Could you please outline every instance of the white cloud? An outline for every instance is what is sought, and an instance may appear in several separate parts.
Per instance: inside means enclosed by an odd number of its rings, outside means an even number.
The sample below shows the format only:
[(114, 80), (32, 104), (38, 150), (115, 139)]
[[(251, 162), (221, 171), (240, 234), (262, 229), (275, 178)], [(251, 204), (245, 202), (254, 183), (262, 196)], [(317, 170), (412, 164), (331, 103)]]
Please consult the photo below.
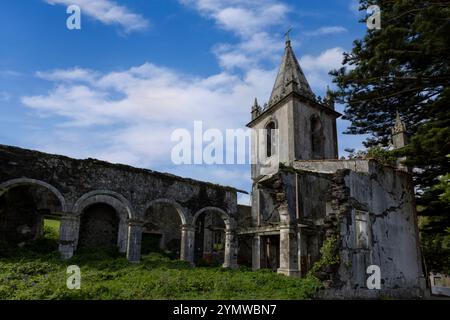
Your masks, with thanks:
[(344, 33), (348, 31), (347, 29), (342, 26), (325, 26), (313, 31), (310, 31), (303, 33), (307, 36), (318, 36), (332, 34)]
[(340, 47), (336, 47), (334, 48), (328, 49), (322, 52), (320, 55), (316, 56), (306, 55), (301, 58), (301, 62), (302, 67), (306, 70), (313, 70), (324, 71), (328, 72), (328, 71), (341, 65), (342, 63), (344, 50)]
[[(243, 128), (250, 115), (250, 107), (254, 96), (268, 98), (275, 74), (275, 70), (252, 69), (240, 77), (226, 72), (203, 78), (181, 74), (169, 69), (147, 63), (140, 66), (131, 68), (125, 71), (104, 73), (77, 68), (38, 73), (38, 75), (54, 83), (54, 88), (47, 93), (39, 95), (22, 97), (22, 103), (44, 116), (59, 116), (66, 120), (57, 127), (58, 132), (67, 132), (80, 131), (91, 132), (92, 137), (81, 138), (80, 143), (99, 139), (104, 142), (101, 148), (95, 148), (95, 156), (109, 161), (130, 163), (134, 165), (150, 167), (170, 162), (170, 151), (174, 144), (170, 140), (171, 132), (178, 128), (185, 128), (192, 131), (194, 120), (204, 120), (204, 129), (212, 128), (227, 129)], [(101, 125), (108, 134), (106, 138), (94, 131)], [(80, 145), (80, 149), (74, 147), (71, 153), (80, 152), (85, 147)], [(90, 75), (84, 78), (79, 75)], [(95, 77), (95, 81), (89, 80)]]
[(330, 77), (328, 74), (328, 72), (334, 69), (340, 68), (342, 66), (343, 56), (344, 51), (343, 48), (337, 47), (323, 51), (319, 56), (306, 55), (301, 57), (299, 62), (306, 75), (306, 77), (312, 87), (318, 91), (322, 91), (330, 81)]
[(281, 24), (281, 21), (285, 21), (287, 13), (289, 12), (289, 7), (280, 1), (272, 0), (179, 0), (182, 4), (193, 7), (201, 13), (209, 18), (214, 19), (217, 24), (222, 28), (226, 30), (231, 31), (239, 35), (248, 37), (253, 33), (258, 32), (271, 26)]
[(198, 11), (202, 15), (214, 21), (219, 28), (232, 32), (239, 37), (239, 42), (235, 44), (219, 44), (215, 46), (214, 51), (221, 66), (227, 70), (237, 68), (247, 70), (260, 66), (261, 63), (269, 60), (273, 62), (274, 56), (278, 56), (283, 47), (281, 34), (278, 39), (270, 30), (274, 27), (286, 27), (289, 23), (288, 14), (291, 10), (285, 3), (275, 0), (179, 0), (179, 2)]
[(226, 44), (217, 45), (214, 49), (214, 52), (222, 68), (229, 70), (236, 68), (247, 70), (257, 67), (263, 62), (269, 62), (272, 64), (279, 61), (280, 55), (284, 47), (282, 42), (280, 39), (276, 39), (267, 32), (263, 31), (263, 32), (256, 33), (234, 45)]
[(118, 25), (122, 27), (125, 32), (131, 32), (146, 29), (149, 25), (149, 21), (139, 14), (131, 12), (128, 8), (121, 6), (110, 0), (43, 0), (52, 5), (58, 4), (67, 6), (72, 5), (78, 5), (81, 9), (82, 16), (86, 15), (107, 25)]
[(95, 81), (98, 76), (95, 72), (90, 70), (84, 69), (77, 67), (69, 69), (60, 69), (54, 70), (50, 72), (42, 72), (40, 71), (36, 72), (36, 76), (42, 79), (53, 81), (74, 81), (91, 82)]

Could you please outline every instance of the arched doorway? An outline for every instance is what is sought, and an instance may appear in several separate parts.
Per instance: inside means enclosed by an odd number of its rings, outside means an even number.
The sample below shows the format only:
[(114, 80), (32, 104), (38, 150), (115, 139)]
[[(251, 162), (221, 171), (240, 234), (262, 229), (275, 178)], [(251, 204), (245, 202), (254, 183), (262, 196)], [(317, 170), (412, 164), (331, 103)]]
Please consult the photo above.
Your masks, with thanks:
[(170, 200), (164, 199), (158, 199), (149, 203), (145, 212), (141, 246), (141, 254), (144, 255), (154, 252), (161, 252), (173, 259), (180, 259), (181, 257), (182, 225), (185, 224), (185, 218), (181, 208), (178, 204)]
[(38, 240), (45, 240), (45, 249), (57, 249), (59, 240), (59, 224), (60, 214), (65, 208), (64, 197), (53, 187), (44, 182), (25, 178), (13, 180), (0, 184), (0, 241), (9, 247), (13, 247), (18, 246), (22, 247), (32, 243)]
[(205, 208), (196, 213), (194, 217), (195, 238), (194, 245), (194, 263), (197, 265), (216, 266), (223, 265), (225, 261), (226, 235), (227, 227), (227, 218), (224, 217), (225, 213), (221, 210), (216, 208)]
[[(75, 229), (74, 234), (68, 234), (66, 240), (73, 239), (76, 248), (79, 243), (79, 239), (87, 225), (91, 223), (89, 220), (93, 220), (94, 224), (91, 228), (95, 228), (95, 220), (100, 220), (105, 219), (107, 222), (105, 228), (109, 228), (109, 232), (105, 230), (109, 235), (113, 230), (116, 235), (116, 245), (121, 253), (127, 252), (128, 238), (128, 219), (133, 219), (132, 208), (128, 200), (123, 196), (117, 192), (106, 190), (94, 190), (83, 195), (77, 200), (73, 207), (74, 216), (69, 219), (67, 228), (68, 230)], [(91, 217), (83, 214), (87, 211), (99, 211)], [(85, 242), (81, 244), (90, 247), (96, 246)], [(104, 204), (101, 206), (91, 207), (98, 204)], [(112, 240), (108, 240), (108, 243), (112, 242)], [(99, 241), (92, 241), (94, 243)]]
[(118, 246), (119, 223), (120, 219), (114, 207), (105, 203), (95, 203), (88, 206), (82, 211), (80, 219), (80, 225), (78, 243), (78, 248), (113, 248)]

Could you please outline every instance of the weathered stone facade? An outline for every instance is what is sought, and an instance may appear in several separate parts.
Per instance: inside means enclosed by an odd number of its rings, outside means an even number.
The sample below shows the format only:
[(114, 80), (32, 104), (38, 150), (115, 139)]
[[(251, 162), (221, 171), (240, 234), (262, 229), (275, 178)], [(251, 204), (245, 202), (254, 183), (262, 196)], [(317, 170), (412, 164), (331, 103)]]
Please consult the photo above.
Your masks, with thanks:
[[(288, 41), (285, 52), (269, 103), (262, 110), (255, 99), (251, 114), (253, 119), (247, 126), (254, 129), (252, 151), (252, 158), (256, 164), (252, 166), (252, 202), (251, 225), (239, 230), (239, 234), (253, 238), (252, 269), (269, 268), (290, 276), (305, 276), (322, 257), (321, 249), (326, 240), (335, 240), (333, 249), (339, 262), (328, 266), (317, 274), (328, 290), (321, 294), (325, 297), (360, 298), (374, 298), (386, 295), (401, 297), (418, 297), (424, 294), (425, 283), (422, 268), (412, 180), (406, 169), (400, 165), (395, 168), (379, 165), (375, 160), (338, 160), (336, 126), (336, 118), (341, 115), (334, 110), (334, 103), (328, 95), (326, 99), (316, 98), (312, 92)], [(368, 290), (366, 282), (368, 276), (367, 267), (377, 265), (381, 271), (381, 290)], [(405, 129), (398, 115), (396, 127), (393, 131), (394, 148), (405, 146)], [(257, 134), (260, 129), (267, 129), (267, 134)], [(277, 139), (272, 139), (276, 131)]]
[[(126, 253), (129, 261), (139, 261), (141, 253), (141, 241), (143, 232), (159, 233), (165, 239), (161, 245), (163, 250), (174, 238), (180, 243), (179, 254), (181, 259), (194, 263), (194, 258), (197, 221), (206, 215), (219, 217), (223, 222), (223, 266), (236, 268), (237, 264), (236, 222), (237, 216), (237, 189), (183, 178), (168, 174), (90, 159), (80, 160), (7, 146), (0, 145), (0, 198), (3, 204), (1, 208), (4, 219), (0, 220), (1, 236), (4, 240), (18, 241), (19, 228), (28, 228), (35, 231), (26, 233), (35, 235), (39, 233), (36, 228), (41, 228), (42, 214), (57, 216), (61, 220), (60, 237), (60, 251), (66, 257), (71, 257), (78, 246), (105, 246), (115, 241), (121, 252)], [(173, 228), (167, 227), (161, 214), (169, 214), (171, 211), (173, 215), (168, 221), (179, 221)], [(22, 210), (24, 214), (18, 214), (17, 206), (24, 205), (24, 201), (33, 202), (33, 206), (28, 206)], [(8, 214), (8, 207), (15, 203), (14, 213)], [(14, 195), (20, 188), (26, 188), (18, 195)], [(201, 226), (209, 229), (209, 224)]]

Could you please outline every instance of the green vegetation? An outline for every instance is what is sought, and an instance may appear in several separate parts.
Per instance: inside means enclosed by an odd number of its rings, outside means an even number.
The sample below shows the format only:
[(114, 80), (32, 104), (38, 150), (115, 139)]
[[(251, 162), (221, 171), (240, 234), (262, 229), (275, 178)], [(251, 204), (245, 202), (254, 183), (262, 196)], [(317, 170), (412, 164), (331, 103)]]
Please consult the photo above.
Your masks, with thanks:
[[(46, 239), (45, 245), (35, 243), (24, 248), (15, 250), (6, 257), (0, 258), (0, 299), (308, 299), (320, 288), (320, 282), (311, 276), (305, 279), (291, 278), (265, 270), (254, 272), (246, 268), (231, 270), (220, 268), (194, 268), (185, 262), (173, 260), (160, 253), (152, 253), (143, 256), (141, 264), (131, 264), (115, 250), (103, 250), (77, 251), (76, 255), (68, 261), (62, 261), (55, 250), (56, 242)], [(81, 269), (81, 290), (69, 290), (66, 286), (67, 275), (66, 268), (70, 265), (78, 265)]]
[(338, 254), (338, 242), (336, 236), (331, 236), (325, 240), (320, 250), (321, 256), (319, 260), (314, 265), (309, 272), (308, 277), (312, 277), (316, 273), (323, 270), (323, 269), (338, 265), (340, 261), (340, 258)]
[[(169, 259), (158, 253), (154, 253), (144, 256), (140, 264), (131, 264), (123, 257), (115, 257), (109, 253), (95, 251), (78, 254), (70, 261), (62, 262), (57, 253), (42, 255), (33, 254), (22, 258), (17, 257), (0, 260), (0, 299), (303, 299), (310, 298), (318, 288), (318, 282), (311, 278), (303, 279), (296, 279), (277, 274), (267, 270), (263, 270), (256, 272), (243, 268), (236, 270), (229, 270), (221, 268), (194, 268), (184, 262)], [(66, 288), (66, 267), (72, 264), (80, 265), (81, 271), (81, 290), (70, 290)]]
[(345, 151), (349, 153), (348, 158), (352, 160), (357, 159), (375, 159), (380, 163), (384, 165), (391, 166), (396, 166), (397, 157), (395, 155), (395, 151), (391, 151), (386, 148), (379, 146), (374, 146), (364, 150), (359, 150), (355, 152), (355, 149), (345, 149)]
[(44, 219), (44, 238), (47, 239), (52, 240), (56, 240), (56, 242), (59, 238), (59, 234), (60, 222), (57, 220)]

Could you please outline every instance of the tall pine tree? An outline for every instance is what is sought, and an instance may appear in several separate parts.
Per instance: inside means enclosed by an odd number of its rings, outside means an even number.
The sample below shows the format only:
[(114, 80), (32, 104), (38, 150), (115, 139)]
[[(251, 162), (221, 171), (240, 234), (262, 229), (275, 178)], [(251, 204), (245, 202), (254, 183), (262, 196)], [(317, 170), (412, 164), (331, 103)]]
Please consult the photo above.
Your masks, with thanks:
[(381, 30), (368, 30), (364, 38), (355, 41), (352, 51), (344, 55), (344, 62), (348, 66), (331, 72), (338, 89), (334, 94), (337, 101), (346, 105), (343, 118), (350, 121), (351, 125), (345, 133), (352, 134), (370, 134), (370, 138), (365, 141), (365, 147), (371, 147), (377, 145), (388, 146), (397, 110), (405, 123), (412, 142), (396, 154), (408, 156), (407, 164), (415, 168), (413, 174), (417, 192), (418, 212), (421, 216), (421, 237), (424, 254), (430, 271), (450, 271), (450, 202), (448, 196), (450, 165), (450, 70), (450, 1), (446, 0), (421, 1), (417, 0), (360, 0), (360, 9), (365, 11), (370, 5), (378, 5), (381, 10)]

